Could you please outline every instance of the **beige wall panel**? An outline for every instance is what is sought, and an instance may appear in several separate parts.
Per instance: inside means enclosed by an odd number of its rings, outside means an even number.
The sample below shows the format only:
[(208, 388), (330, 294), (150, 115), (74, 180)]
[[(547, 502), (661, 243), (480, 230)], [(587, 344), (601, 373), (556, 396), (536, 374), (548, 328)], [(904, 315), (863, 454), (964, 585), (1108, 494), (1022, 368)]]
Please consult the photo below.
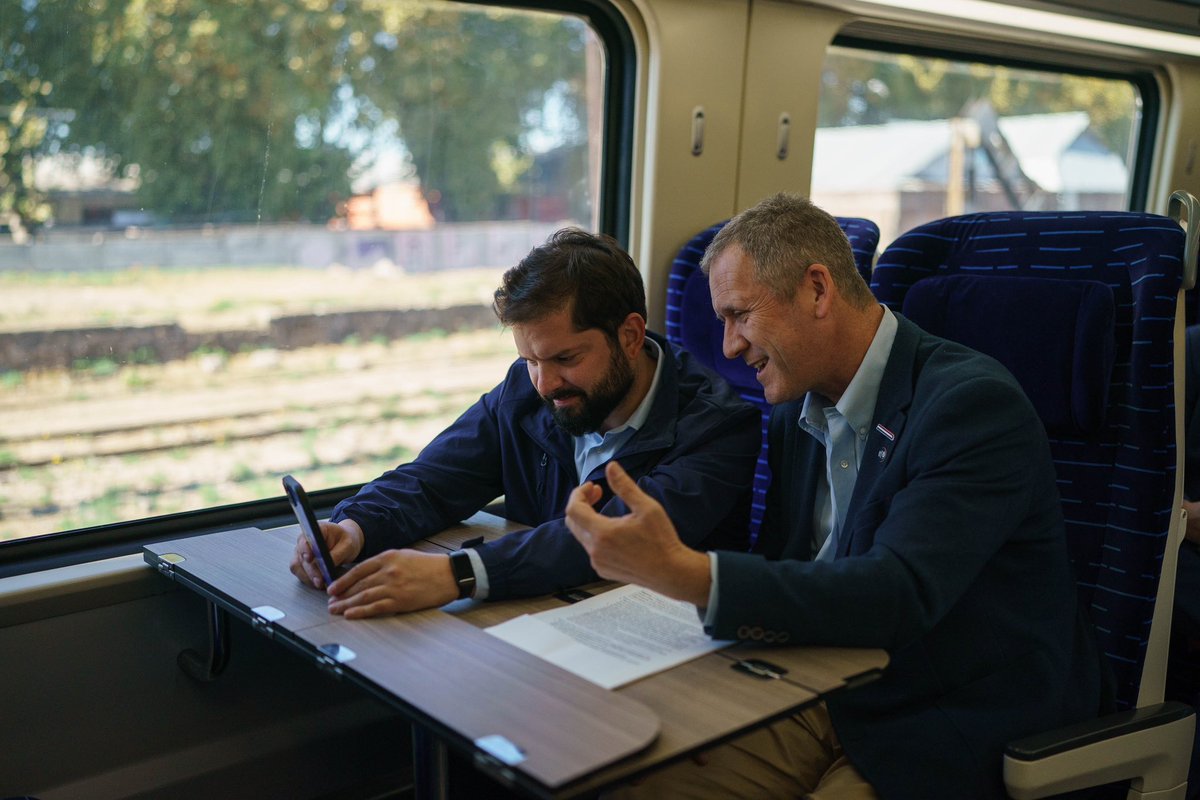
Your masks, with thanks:
[[(646, 97), (644, 174), (634, 184), (641, 187), (640, 218), (634, 220), (634, 254), (646, 278), (651, 328), (663, 331), (666, 287), (670, 264), (678, 248), (699, 229), (731, 214), (734, 208), (748, 4), (729, 0), (656, 0), (652, 10), (642, 9), (649, 51), (641, 62), (648, 73), (644, 83)], [(706, 119), (703, 153), (698, 156), (691, 155), (691, 113), (696, 106), (704, 106)]]
[(1162, 178), (1152, 187), (1147, 209), (1159, 213), (1166, 213), (1170, 193), (1180, 188), (1200, 197), (1200, 65), (1193, 63), (1168, 65), (1169, 86), (1164, 91), (1164, 101), (1168, 108), (1165, 130), (1160, 136), (1161, 167), (1155, 173)]
[[(771, 194), (783, 190), (808, 193), (811, 185), (812, 159), (820, 91), (820, 78), (827, 47), (840, 28), (853, 17), (831, 9), (765, 0), (754, 0), (750, 19), (744, 123), (741, 146), (741, 163), (736, 208), (741, 211)], [(788, 153), (785, 159), (778, 158), (779, 118), (785, 112), (791, 120)]]

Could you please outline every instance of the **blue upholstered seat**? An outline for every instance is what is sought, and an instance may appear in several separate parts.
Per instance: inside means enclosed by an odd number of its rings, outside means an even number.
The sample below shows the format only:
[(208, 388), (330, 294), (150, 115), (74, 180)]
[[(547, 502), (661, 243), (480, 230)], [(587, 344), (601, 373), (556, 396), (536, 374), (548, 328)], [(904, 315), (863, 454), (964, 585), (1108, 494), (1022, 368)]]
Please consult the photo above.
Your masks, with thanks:
[[(1145, 708), (1162, 702), (1162, 674), (1142, 673), (1149, 653), (1164, 645), (1159, 632), (1150, 635), (1163, 572), (1163, 590), (1173, 590), (1175, 554), (1166, 548), (1170, 540), (1179, 546), (1174, 346), (1177, 298), (1183, 281), (1185, 233), (1176, 221), (1152, 214), (1101, 212), (1053, 213), (1009, 212), (968, 215), (927, 223), (901, 236), (880, 255), (871, 287), (880, 301), (931, 331), (993, 355), (1012, 370), (1033, 401), (1049, 434), (1080, 598), (1115, 675), (1118, 708)], [(1176, 719), (1161, 724), (1190, 728), (1193, 720), (1185, 709), (1173, 708)]]
[[(685, 348), (724, 377), (744, 399), (757, 405), (763, 413), (763, 447), (756, 468), (750, 526), (751, 542), (756, 539), (765, 507), (765, 496), (770, 477), (766, 456), (766, 433), (770, 410), (753, 370), (739, 360), (725, 359), (722, 347), (723, 331), (713, 312), (707, 280), (699, 268), (703, 254), (716, 234), (724, 225), (724, 221), (708, 228), (693, 237), (679, 252), (673, 262), (667, 290), (666, 323), (666, 336), (668, 340)], [(880, 231), (874, 222), (860, 218), (838, 217), (837, 221), (849, 239), (857, 268), (864, 278), (869, 280)]]
[(1104, 429), (1115, 350), (1113, 293), (1109, 286), (1098, 281), (963, 274), (955, 274), (919, 280), (904, 296), (903, 314), (928, 332), (961, 343), (997, 358), (1020, 382), (1050, 435), (1068, 438), (1092, 437)]

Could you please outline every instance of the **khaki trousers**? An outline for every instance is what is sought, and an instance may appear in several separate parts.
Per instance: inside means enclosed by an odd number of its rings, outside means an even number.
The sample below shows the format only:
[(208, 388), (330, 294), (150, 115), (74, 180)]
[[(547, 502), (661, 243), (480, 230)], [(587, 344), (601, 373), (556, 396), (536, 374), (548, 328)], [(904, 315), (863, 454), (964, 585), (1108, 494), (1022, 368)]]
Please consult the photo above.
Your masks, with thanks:
[(736, 739), (702, 754), (698, 761), (686, 760), (650, 774), (633, 785), (624, 786), (604, 795), (604, 800), (727, 799), (808, 798), (812, 800), (878, 800), (877, 794), (846, 758), (831, 724), (824, 703), (809, 708), (794, 716)]

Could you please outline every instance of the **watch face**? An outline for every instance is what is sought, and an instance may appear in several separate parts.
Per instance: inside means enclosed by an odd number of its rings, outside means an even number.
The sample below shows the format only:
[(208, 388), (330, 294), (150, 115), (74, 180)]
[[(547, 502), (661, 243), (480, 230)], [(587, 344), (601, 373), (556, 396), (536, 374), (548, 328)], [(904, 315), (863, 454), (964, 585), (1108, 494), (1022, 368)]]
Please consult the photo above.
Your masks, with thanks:
[(469, 597), (474, 591), (476, 580), (474, 569), (469, 556), (464, 551), (457, 551), (449, 555), (453, 575), (459, 590), (459, 598)]

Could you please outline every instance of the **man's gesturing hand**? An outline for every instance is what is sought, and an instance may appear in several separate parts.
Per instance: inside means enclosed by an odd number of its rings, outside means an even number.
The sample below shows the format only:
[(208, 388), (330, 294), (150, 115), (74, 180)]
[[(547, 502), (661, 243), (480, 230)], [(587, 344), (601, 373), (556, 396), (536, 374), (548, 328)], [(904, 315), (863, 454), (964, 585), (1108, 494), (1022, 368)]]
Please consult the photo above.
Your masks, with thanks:
[(566, 507), (566, 522), (572, 533), (588, 553), (593, 567), (602, 577), (644, 586), (665, 595), (693, 603), (699, 607), (706, 606), (711, 582), (708, 556), (687, 547), (681, 540), (661, 504), (643, 491), (614, 460), (606, 466), (606, 477), (612, 490), (630, 508), (630, 514), (613, 518), (599, 513), (592, 507), (601, 497), (601, 489), (589, 481), (572, 491)]

